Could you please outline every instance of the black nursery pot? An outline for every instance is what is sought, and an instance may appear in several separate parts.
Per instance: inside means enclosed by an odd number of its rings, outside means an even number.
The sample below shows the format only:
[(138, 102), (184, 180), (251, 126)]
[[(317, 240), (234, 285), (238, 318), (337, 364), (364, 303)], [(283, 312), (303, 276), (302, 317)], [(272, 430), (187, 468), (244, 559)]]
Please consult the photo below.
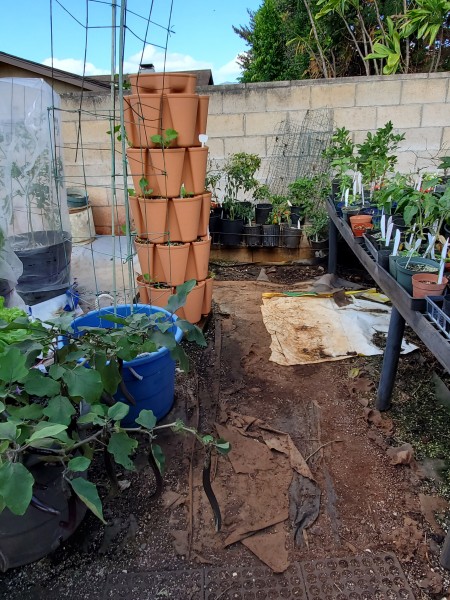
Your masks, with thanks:
[(17, 291), (26, 304), (33, 305), (64, 293), (70, 286), (70, 268), (72, 245), (70, 233), (62, 231), (36, 231), (17, 235), (11, 238), (11, 245), (16, 254), (23, 264), (23, 273), (18, 281)]
[(242, 219), (237, 219), (233, 220), (229, 219), (222, 219), (221, 222), (221, 237), (220, 235), (221, 244), (228, 246), (237, 246), (241, 244), (242, 240), (242, 236), (243, 228), (244, 224)]
[(270, 213), (272, 210), (272, 204), (268, 203), (261, 203), (256, 205), (255, 210), (255, 220), (257, 225), (262, 225), (266, 223)]
[(220, 214), (216, 214), (212, 213), (209, 219), (209, 229), (213, 244), (218, 244), (220, 240), (220, 236), (222, 220)]
[(290, 211), (290, 215), (292, 226), (293, 227), (297, 227), (299, 221), (301, 225), (304, 223), (305, 219), (304, 215), (302, 215), (302, 211), (300, 207), (293, 206)]
[(247, 246), (252, 247), (256, 247), (261, 246), (261, 225), (248, 225), (244, 227), (244, 240)]
[(263, 234), (262, 243), (263, 247), (275, 247), (279, 245), (280, 227), (277, 223), (272, 225), (262, 225)]
[(299, 247), (302, 234), (302, 231), (296, 227), (283, 227), (282, 232), (282, 246), (286, 248), (295, 249)]

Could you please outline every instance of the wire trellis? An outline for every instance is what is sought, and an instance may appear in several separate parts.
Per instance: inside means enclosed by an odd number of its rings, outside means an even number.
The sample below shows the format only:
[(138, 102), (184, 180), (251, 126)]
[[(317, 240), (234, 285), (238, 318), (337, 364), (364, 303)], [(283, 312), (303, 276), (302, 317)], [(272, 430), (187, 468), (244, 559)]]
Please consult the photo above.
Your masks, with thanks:
[(328, 160), (323, 157), (323, 152), (329, 145), (333, 131), (333, 110), (328, 108), (308, 110), (301, 124), (292, 120), (288, 112), (287, 119), (279, 123), (276, 130), (274, 143), (271, 155), (267, 162), (267, 173), (265, 180), (272, 193), (278, 195), (286, 195), (288, 191), (288, 185), (300, 177), (311, 177), (329, 170)]

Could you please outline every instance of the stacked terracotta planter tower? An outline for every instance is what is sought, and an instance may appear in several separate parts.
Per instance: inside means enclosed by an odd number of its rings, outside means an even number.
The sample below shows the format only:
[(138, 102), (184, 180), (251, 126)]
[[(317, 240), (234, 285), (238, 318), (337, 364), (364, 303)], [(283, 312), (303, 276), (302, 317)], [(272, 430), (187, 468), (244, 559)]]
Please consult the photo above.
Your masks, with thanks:
[[(131, 146), (127, 151), (128, 161), (136, 196), (130, 196), (130, 207), (137, 234), (135, 245), (142, 271), (136, 278), (142, 302), (164, 307), (175, 287), (194, 278), (198, 285), (189, 293), (185, 306), (176, 314), (194, 323), (210, 312), (213, 280), (208, 275), (211, 240), (208, 230), (211, 196), (205, 189), (208, 148), (200, 143), (199, 135), (206, 132), (209, 97), (195, 94), (196, 76), (182, 73), (142, 73), (130, 76), (132, 94), (125, 98), (125, 119), (127, 136)], [(157, 134), (163, 138), (169, 130), (175, 130), (178, 135), (165, 149), (151, 140)]]

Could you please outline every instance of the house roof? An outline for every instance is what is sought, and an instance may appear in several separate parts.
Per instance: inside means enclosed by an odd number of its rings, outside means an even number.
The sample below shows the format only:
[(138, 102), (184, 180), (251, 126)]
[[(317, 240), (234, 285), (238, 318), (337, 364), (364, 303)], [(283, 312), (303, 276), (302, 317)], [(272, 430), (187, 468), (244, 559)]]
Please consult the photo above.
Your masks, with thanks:
[(51, 80), (63, 82), (88, 91), (104, 91), (109, 89), (109, 83), (98, 81), (94, 78), (84, 77), (48, 66), (2, 52), (0, 52), (0, 65), (5, 64), (31, 72), (37, 76), (44, 77)]
[[(104, 91), (110, 89), (110, 74), (84, 77), (58, 69), (2, 52), (0, 52), (0, 77), (1, 75), (1, 65), (4, 64), (31, 72), (37, 76), (60, 82), (66, 83), (87, 91)], [(200, 70), (180, 71), (184, 73), (191, 73), (197, 75), (197, 86), (214, 85), (211, 69)]]

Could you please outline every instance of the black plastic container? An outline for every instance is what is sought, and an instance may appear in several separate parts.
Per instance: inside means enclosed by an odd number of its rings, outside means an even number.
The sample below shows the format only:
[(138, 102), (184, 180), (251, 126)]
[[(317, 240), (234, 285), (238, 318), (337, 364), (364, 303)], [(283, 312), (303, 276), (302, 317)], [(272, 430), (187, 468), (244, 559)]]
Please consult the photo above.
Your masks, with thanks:
[(261, 203), (256, 205), (255, 210), (255, 220), (257, 225), (263, 225), (267, 223), (267, 220), (272, 209), (272, 204), (268, 203)]
[(245, 225), (244, 228), (244, 241), (248, 247), (257, 247), (261, 246), (261, 241), (262, 237), (261, 232), (261, 225)]
[(280, 231), (280, 226), (277, 224), (273, 224), (271, 225), (262, 225), (263, 236), (262, 239), (262, 245), (265, 247), (276, 247), (279, 245)]
[(236, 246), (240, 245), (242, 241), (243, 223), (243, 219), (237, 219), (233, 220), (229, 219), (221, 219), (221, 231), (220, 240), (222, 245), (229, 246)]

